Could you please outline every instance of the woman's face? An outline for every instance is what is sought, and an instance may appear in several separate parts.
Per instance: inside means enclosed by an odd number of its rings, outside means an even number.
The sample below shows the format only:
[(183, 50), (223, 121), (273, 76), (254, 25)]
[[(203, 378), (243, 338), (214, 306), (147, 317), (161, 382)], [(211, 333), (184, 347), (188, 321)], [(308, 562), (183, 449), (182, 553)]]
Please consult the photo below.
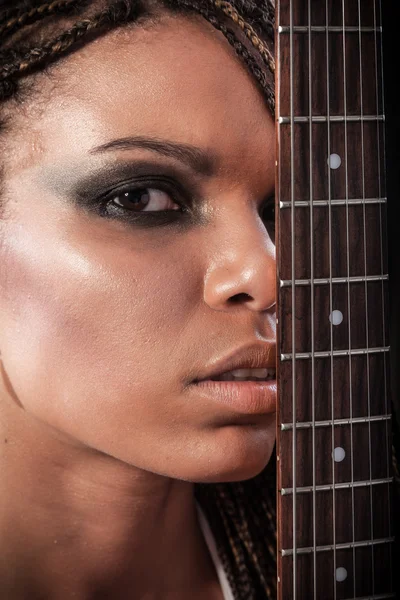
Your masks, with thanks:
[(231, 481), (253, 477), (267, 464), (274, 444), (276, 418), (270, 406), (258, 414), (244, 414), (201, 393), (190, 382), (237, 349), (256, 344), (269, 350), (275, 339), (275, 250), (271, 235), (271, 198), (274, 192), (274, 123), (260, 91), (221, 33), (198, 16), (193, 21), (164, 15), (157, 25), (114, 31), (80, 50), (57, 66), (50, 78), (42, 77), (39, 94), (28, 109), (20, 112), (8, 144), (5, 194), (9, 216), (3, 223), (0, 340), (3, 375), (1, 397), (12, 398), (21, 414), (41, 425), (42, 444), (70, 444), (84, 452), (96, 450), (144, 470), (190, 481)]

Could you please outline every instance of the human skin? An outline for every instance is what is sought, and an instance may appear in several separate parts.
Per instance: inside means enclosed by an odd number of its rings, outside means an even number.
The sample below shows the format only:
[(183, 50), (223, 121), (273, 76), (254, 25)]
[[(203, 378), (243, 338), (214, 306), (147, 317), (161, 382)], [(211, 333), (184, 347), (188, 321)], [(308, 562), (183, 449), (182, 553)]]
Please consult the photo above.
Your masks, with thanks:
[[(210, 363), (247, 344), (275, 342), (275, 248), (261, 214), (262, 203), (274, 193), (274, 124), (264, 97), (221, 33), (201, 18), (162, 16), (156, 25), (112, 31), (77, 52), (55, 68), (50, 78), (41, 77), (40, 93), (16, 119), (7, 141), (5, 188), (8, 216), (1, 225), (0, 332), (0, 487), (0, 536), (2, 540), (0, 591), (7, 590), (9, 600), (39, 597), (84, 600), (107, 597), (154, 600), (221, 597), (216, 574), (198, 524), (193, 494), (195, 482), (240, 481), (257, 475), (269, 461), (275, 438), (275, 414), (245, 416), (196, 394), (188, 383)], [(100, 182), (107, 168), (124, 163), (131, 172), (103, 184), (102, 193), (136, 181), (138, 161), (153, 165), (140, 180), (151, 189), (153, 210), (178, 208), (172, 192), (156, 191), (158, 182), (177, 177), (193, 201), (192, 215), (179, 214), (177, 220), (147, 227), (133, 220), (103, 217), (75, 203), (84, 178), (96, 171)], [(211, 161), (204, 173), (197, 173), (179, 160), (145, 148), (115, 149), (96, 154), (90, 150), (115, 139), (135, 135), (163, 139), (198, 147)]]

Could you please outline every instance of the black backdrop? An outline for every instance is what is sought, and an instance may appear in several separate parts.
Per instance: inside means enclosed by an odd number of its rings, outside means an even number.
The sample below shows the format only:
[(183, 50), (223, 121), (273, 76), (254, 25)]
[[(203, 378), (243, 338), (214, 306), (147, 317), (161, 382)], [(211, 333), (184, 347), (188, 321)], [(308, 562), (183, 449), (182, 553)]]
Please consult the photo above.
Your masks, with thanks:
[[(399, 34), (398, 3), (394, 0), (383, 0), (383, 45), (386, 128), (386, 176), (387, 186), (389, 235), (388, 239), (389, 247), (390, 304), (391, 336), (392, 397), (396, 417), (393, 422), (397, 455), (400, 456), (400, 308), (400, 201), (400, 144), (399, 75)], [(396, 551), (394, 559), (394, 572), (397, 596), (400, 600), (400, 510), (399, 499), (395, 500), (394, 506), (395, 534), (397, 538)]]

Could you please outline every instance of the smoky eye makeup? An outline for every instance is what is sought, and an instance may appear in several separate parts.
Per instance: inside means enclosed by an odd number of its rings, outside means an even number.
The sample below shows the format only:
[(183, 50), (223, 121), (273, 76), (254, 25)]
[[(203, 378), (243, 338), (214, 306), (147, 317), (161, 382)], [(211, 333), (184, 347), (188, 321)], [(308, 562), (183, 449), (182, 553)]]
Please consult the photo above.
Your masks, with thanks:
[[(95, 169), (81, 165), (75, 170), (70, 167), (59, 171), (53, 170), (45, 175), (46, 186), (61, 200), (67, 201), (84, 212), (106, 219), (111, 219), (144, 228), (169, 225), (184, 226), (207, 224), (207, 219), (202, 208), (205, 203), (203, 176), (191, 170), (152, 160), (122, 161), (96, 165)], [(259, 203), (259, 214), (270, 236), (274, 238), (274, 195), (270, 193)], [(170, 201), (160, 203), (169, 206), (165, 211), (159, 204), (147, 201), (149, 197), (160, 196), (160, 191), (162, 197)], [(153, 211), (154, 203), (157, 208)]]
[(120, 193), (129, 188), (150, 187), (161, 186), (170, 193), (174, 188), (181, 201), (189, 205), (193, 204), (194, 197), (199, 194), (198, 185), (195, 184), (194, 177), (176, 168), (149, 161), (115, 163), (104, 166), (82, 177), (71, 186), (68, 192), (70, 198), (80, 204), (85, 204), (89, 207), (115, 194)]
[[(175, 222), (185, 223), (194, 218), (199, 209), (201, 199), (199, 179), (182, 169), (152, 161), (129, 161), (109, 164), (81, 176), (71, 183), (62, 195), (67, 197), (70, 202), (86, 212), (102, 217), (140, 223), (144, 225), (164, 225)], [(151, 197), (161, 192), (162, 197), (171, 199), (166, 204), (174, 208), (151, 210), (152, 202), (147, 210), (140, 210), (141, 205), (141, 198)], [(120, 201), (121, 196), (125, 202)]]

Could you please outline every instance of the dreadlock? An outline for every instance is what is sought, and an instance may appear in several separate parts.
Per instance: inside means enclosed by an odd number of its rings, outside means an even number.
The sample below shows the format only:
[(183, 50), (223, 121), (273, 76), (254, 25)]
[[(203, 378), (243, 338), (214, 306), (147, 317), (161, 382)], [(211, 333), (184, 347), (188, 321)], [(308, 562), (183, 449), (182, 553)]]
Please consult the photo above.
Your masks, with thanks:
[[(0, 132), (2, 123), (1, 107), (13, 99), (17, 101), (29, 94), (29, 86), (24, 87), (25, 80), (37, 73), (45, 71), (84, 44), (113, 29), (151, 17), (154, 7), (180, 13), (198, 13), (223, 34), (258, 83), (273, 115), (275, 109), (274, 76), (275, 65), (273, 53), (275, 0), (150, 0), (104, 0), (99, 4), (99, 0), (57, 0), (41, 3), (36, 0), (20, 0), (11, 4), (11, 0), (4, 1), (0, 11)], [(276, 481), (275, 454), (259, 475), (247, 481), (211, 484), (195, 483), (195, 495), (209, 522), (215, 538), (219, 556), (236, 600), (262, 600), (276, 598)], [(61, 27), (54, 29), (58, 22), (62, 23)]]
[(74, 5), (74, 0), (58, 0), (51, 3), (32, 7), (31, 9), (24, 13), (13, 16), (13, 10), (7, 12), (7, 17), (2, 16), (5, 21), (1, 27), (0, 25), (0, 35), (4, 40), (4, 36), (9, 36), (16, 30), (24, 26), (33, 23), (38, 19), (47, 14), (51, 14), (55, 9), (66, 10)]
[[(26, 0), (0, 14), (0, 102), (16, 97), (19, 90), (19, 81), (24, 76), (45, 69), (71, 51), (75, 50), (78, 42), (84, 38), (92, 39), (111, 29), (125, 25), (130, 22), (137, 21), (139, 17), (149, 15), (150, 8), (146, 0), (114, 0), (100, 12), (78, 21), (55, 37), (39, 45), (35, 41), (35, 29), (29, 33), (29, 27), (43, 21), (45, 27), (50, 17), (56, 17), (82, 14), (93, 2), (81, 0), (58, 0), (40, 5), (34, 0)], [(223, 0), (160, 0), (156, 3), (172, 11), (199, 13), (223, 33), (260, 85), (267, 98), (271, 111), (274, 112), (274, 82), (273, 75), (275, 67), (274, 58), (270, 48), (273, 43), (273, 0), (263, 0), (256, 5), (253, 1), (241, 0), (237, 2), (241, 12), (234, 6), (234, 2)], [(28, 38), (33, 37), (33, 43), (27, 47), (26, 43), (12, 43), (12, 36), (23, 30), (28, 27)], [(252, 54), (238, 38), (238, 28), (256, 51)], [(222, 16), (228, 17), (235, 29), (226, 25), (222, 20)], [(257, 58), (261, 59), (264, 69), (257, 66)]]

